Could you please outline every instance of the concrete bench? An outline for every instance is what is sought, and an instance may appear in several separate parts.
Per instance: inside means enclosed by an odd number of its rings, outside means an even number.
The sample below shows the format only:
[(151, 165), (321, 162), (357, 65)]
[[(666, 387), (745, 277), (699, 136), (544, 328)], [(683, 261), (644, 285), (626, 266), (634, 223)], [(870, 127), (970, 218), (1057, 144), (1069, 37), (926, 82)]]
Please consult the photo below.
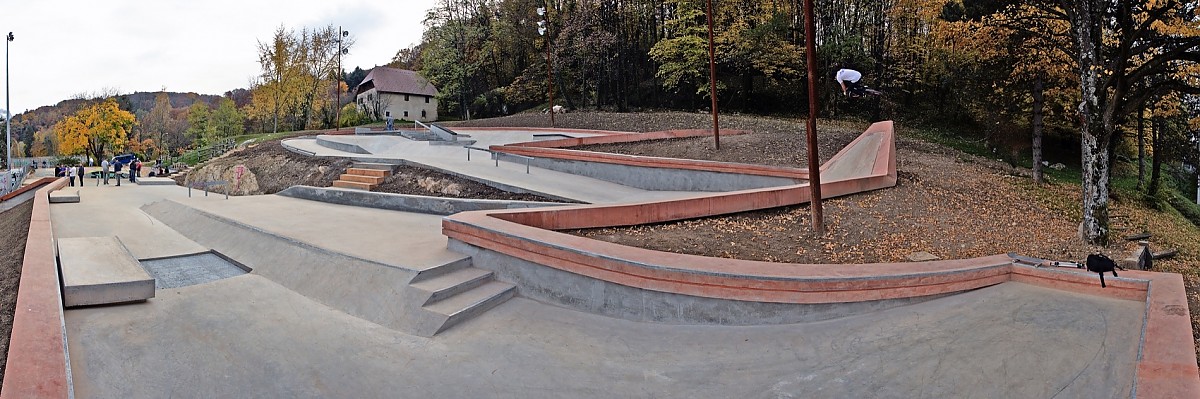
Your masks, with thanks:
[(59, 238), (58, 243), (59, 261), (62, 275), (63, 295), (63, 306), (68, 308), (72, 307), (121, 303), (147, 300), (155, 296), (155, 282), (116, 236), (99, 237)]
[(78, 189), (73, 193), (61, 190), (56, 191), (49, 192), (49, 203), (80, 203), (80, 195)]
[(139, 177), (135, 182), (136, 184), (141, 185), (177, 185), (176, 181), (170, 178), (164, 177)]

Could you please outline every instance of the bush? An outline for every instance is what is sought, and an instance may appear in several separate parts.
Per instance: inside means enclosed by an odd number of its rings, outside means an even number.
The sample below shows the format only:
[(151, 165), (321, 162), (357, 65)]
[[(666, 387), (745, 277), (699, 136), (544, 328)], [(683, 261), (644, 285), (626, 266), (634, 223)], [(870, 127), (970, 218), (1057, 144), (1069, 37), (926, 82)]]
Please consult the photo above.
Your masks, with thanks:
[(357, 126), (369, 122), (369, 115), (361, 111), (356, 103), (349, 103), (342, 107), (340, 112), (341, 122), (341, 126)]

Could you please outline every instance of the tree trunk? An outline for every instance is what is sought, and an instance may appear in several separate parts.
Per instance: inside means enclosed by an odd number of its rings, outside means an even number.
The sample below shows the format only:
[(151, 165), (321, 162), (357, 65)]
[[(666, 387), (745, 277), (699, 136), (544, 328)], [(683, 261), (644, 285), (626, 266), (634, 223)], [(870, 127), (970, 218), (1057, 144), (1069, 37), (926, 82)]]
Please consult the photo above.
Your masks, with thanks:
[(1032, 124), (1033, 130), (1032, 153), (1033, 163), (1032, 168), (1034, 181), (1038, 184), (1043, 183), (1042, 164), (1043, 119), (1044, 95), (1043, 96), (1044, 82), (1042, 77), (1038, 76), (1035, 81), (1032, 95), (1033, 99), (1033, 115)]
[(1092, 0), (1075, 0), (1072, 12), (1072, 25), (1079, 48), (1079, 58), (1081, 97), (1079, 107), (1082, 155), (1082, 219), (1079, 230), (1080, 237), (1089, 244), (1107, 245), (1109, 219), (1108, 210), (1109, 188), (1109, 148), (1111, 136), (1102, 116), (1101, 95), (1109, 95), (1099, 88), (1101, 80), (1099, 73), (1103, 68), (1098, 47), (1103, 43), (1099, 26), (1101, 7)]
[(1161, 119), (1154, 118), (1151, 123), (1151, 144), (1154, 151), (1152, 155), (1152, 166), (1151, 177), (1148, 188), (1148, 194), (1152, 196), (1156, 195), (1158, 191), (1160, 183), (1160, 173), (1162, 161), (1165, 152), (1161, 144), (1161, 138), (1164, 126)]
[(1145, 145), (1144, 122), (1145, 110), (1143, 105), (1139, 110), (1137, 123), (1138, 145), (1138, 178), (1137, 189), (1140, 190), (1144, 188), (1145, 162)]

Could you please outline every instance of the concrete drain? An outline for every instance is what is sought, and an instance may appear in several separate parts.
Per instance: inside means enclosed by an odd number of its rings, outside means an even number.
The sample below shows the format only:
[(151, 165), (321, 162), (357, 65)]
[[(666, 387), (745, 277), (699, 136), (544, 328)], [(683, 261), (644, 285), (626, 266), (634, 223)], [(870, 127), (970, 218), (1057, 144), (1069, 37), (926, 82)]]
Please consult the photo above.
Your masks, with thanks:
[(250, 269), (214, 252), (210, 252), (172, 257), (142, 260), (140, 262), (143, 268), (154, 278), (157, 289), (177, 288), (206, 283), (240, 275), (248, 273)]

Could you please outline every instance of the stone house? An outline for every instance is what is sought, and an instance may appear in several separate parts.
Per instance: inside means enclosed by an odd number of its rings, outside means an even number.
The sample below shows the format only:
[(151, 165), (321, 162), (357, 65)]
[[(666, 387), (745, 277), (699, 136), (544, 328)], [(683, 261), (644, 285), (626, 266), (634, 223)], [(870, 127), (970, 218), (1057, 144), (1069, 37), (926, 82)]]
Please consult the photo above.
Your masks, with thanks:
[(378, 119), (383, 120), (389, 115), (397, 120), (413, 120), (425, 122), (436, 121), (438, 116), (437, 88), (417, 72), (380, 66), (372, 69), (356, 89), (356, 101), (360, 109), (373, 115)]

